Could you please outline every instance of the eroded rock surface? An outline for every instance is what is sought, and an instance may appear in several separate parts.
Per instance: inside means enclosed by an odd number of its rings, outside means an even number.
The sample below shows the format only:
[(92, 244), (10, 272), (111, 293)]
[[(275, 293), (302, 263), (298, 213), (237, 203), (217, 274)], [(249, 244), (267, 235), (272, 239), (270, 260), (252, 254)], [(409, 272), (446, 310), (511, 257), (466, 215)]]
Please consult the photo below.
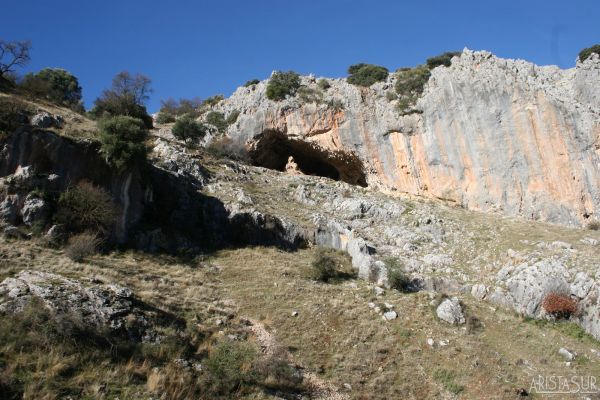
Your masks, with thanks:
[[(296, 97), (277, 102), (266, 99), (266, 81), (250, 87), (242, 87), (216, 107), (224, 112), (241, 111), (237, 122), (228, 129), (228, 135), (235, 141), (255, 151), (267, 147), (254, 162), (278, 170), (274, 158), (264, 158), (263, 154), (278, 154), (283, 164), (292, 155), (303, 169), (301, 158), (311, 156), (305, 161), (321, 167), (314, 171), (317, 175), (335, 177), (351, 183), (361, 167), (368, 185), (452, 201), (473, 210), (492, 211), (570, 225), (580, 225), (599, 213), (600, 199), (599, 137), (600, 128), (600, 59), (594, 56), (570, 69), (562, 70), (554, 66), (539, 66), (520, 60), (501, 59), (488, 52), (465, 50), (460, 57), (453, 58), (451, 66), (434, 68), (424, 93), (417, 103), (418, 113), (403, 116), (396, 110), (396, 100), (389, 101), (385, 95), (394, 90), (395, 75), (366, 89), (354, 86), (341, 79), (330, 79), (331, 87), (324, 92), (321, 103), (304, 103)], [(302, 84), (319, 91), (315, 77), (302, 77)], [(313, 146), (315, 150), (307, 153), (301, 143)], [(345, 163), (338, 161), (340, 157), (358, 161)]]
[(142, 340), (151, 340), (151, 335), (148, 318), (135, 302), (132, 291), (125, 287), (113, 284), (102, 284), (95, 282), (86, 285), (81, 282), (50, 273), (28, 270), (24, 270), (13, 278), (6, 278), (0, 285), (0, 313), (17, 313), (22, 311), (33, 301), (39, 301), (42, 305), (52, 311), (58, 319), (65, 316), (78, 318), (85, 326), (90, 326), (100, 329), (107, 328), (115, 331), (126, 332), (130, 337)]

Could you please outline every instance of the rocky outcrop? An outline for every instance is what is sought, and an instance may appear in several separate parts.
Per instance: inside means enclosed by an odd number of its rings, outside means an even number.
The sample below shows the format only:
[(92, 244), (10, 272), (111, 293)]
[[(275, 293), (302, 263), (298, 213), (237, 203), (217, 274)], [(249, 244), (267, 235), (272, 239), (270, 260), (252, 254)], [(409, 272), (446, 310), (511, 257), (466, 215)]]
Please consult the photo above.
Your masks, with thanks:
[(136, 302), (130, 289), (114, 284), (102, 285), (98, 282), (93, 282), (89, 287), (78, 281), (65, 278), (59, 275), (43, 272), (26, 270), (21, 272), (13, 278), (6, 278), (0, 285), (0, 313), (16, 313), (21, 312), (34, 301), (39, 301), (43, 307), (48, 308), (57, 319), (64, 318), (75, 318), (85, 326), (100, 329), (107, 328), (116, 332), (126, 333), (129, 337), (141, 340), (152, 340), (152, 334), (149, 330), (149, 317)]
[[(465, 49), (460, 57), (453, 58), (451, 66), (434, 68), (424, 93), (417, 103), (418, 113), (401, 116), (396, 107), (396, 100), (389, 101), (385, 94), (394, 90), (395, 75), (367, 89), (350, 85), (343, 79), (332, 79), (321, 103), (304, 103), (296, 97), (279, 102), (268, 100), (265, 93), (267, 82), (241, 88), (216, 107), (224, 112), (241, 111), (237, 121), (227, 131), (233, 141), (247, 146), (256, 164), (281, 170), (289, 156), (293, 156), (301, 170), (313, 168), (310, 173), (381, 188), (452, 201), (470, 209), (488, 211), (570, 225), (581, 225), (600, 214), (600, 138), (600, 60), (595, 55), (572, 69), (562, 70), (553, 66), (538, 66), (524, 61), (500, 59), (487, 52), (475, 52)], [(319, 91), (315, 77), (302, 77), (302, 84)]]

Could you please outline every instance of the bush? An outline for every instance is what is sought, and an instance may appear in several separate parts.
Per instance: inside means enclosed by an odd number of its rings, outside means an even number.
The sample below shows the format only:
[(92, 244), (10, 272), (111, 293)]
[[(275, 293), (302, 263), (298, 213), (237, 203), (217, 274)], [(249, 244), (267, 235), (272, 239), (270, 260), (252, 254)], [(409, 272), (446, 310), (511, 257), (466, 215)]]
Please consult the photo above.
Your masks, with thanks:
[(70, 188), (61, 194), (58, 201), (58, 208), (56, 216), (57, 221), (65, 225), (70, 232), (82, 232), (88, 230), (101, 233), (105, 233), (110, 229), (114, 222), (116, 215), (116, 211), (109, 194), (101, 188), (87, 181), (81, 181), (74, 187)]
[(228, 125), (229, 126), (235, 123), (237, 120), (240, 114), (240, 111), (236, 110), (232, 110), (234, 111), (231, 111), (226, 120), (226, 121)]
[(413, 112), (412, 108), (421, 94), (423, 93), (425, 84), (427, 83), (431, 75), (431, 74), (428, 68), (424, 66), (419, 66), (411, 69), (406, 67), (397, 71), (395, 89), (399, 97), (398, 106), (399, 109), (402, 114)]
[(14, 132), (19, 127), (28, 123), (29, 118), (28, 118), (31, 111), (27, 104), (17, 99), (9, 97), (0, 97), (0, 133), (8, 134)]
[(275, 71), (269, 80), (267, 87), (266, 94), (268, 99), (276, 101), (284, 100), (288, 95), (293, 96), (300, 86), (300, 77), (296, 72), (292, 71), (285, 72)]
[(337, 112), (342, 111), (345, 109), (344, 103), (343, 103), (341, 99), (332, 99), (328, 101), (327, 102), (327, 106)]
[(204, 102), (199, 98), (197, 97), (192, 99), (186, 99), (182, 98), (177, 100), (170, 98), (166, 100), (161, 100), (161, 107), (157, 119), (157, 123), (164, 123), (175, 122), (177, 116), (190, 115), (196, 117), (200, 116), (200, 110)]
[(88, 257), (95, 254), (101, 242), (97, 234), (89, 232), (85, 232), (76, 235), (70, 238), (65, 248), (65, 253), (69, 259), (75, 262), (81, 262)]
[(326, 90), (330, 88), (331, 86), (330, 82), (326, 79), (325, 78), (321, 78), (318, 82), (318, 87), (322, 90)]
[(322, 100), (323, 94), (318, 90), (304, 86), (301, 86), (297, 92), (299, 100), (303, 103), (320, 103)]
[(193, 117), (188, 115), (184, 115), (176, 120), (175, 124), (173, 125), (172, 132), (174, 136), (181, 140), (201, 138), (205, 136), (207, 132), (206, 126), (201, 123), (197, 122)]
[(398, 260), (394, 258), (391, 258), (384, 261), (388, 272), (388, 282), (391, 288), (395, 289), (401, 292), (407, 292), (411, 291), (411, 282), (410, 278), (406, 275), (401, 266)]
[(217, 157), (222, 157), (247, 163), (251, 162), (248, 152), (243, 143), (232, 140), (230, 137), (224, 136), (213, 140), (207, 147), (206, 150), (211, 154)]
[(216, 393), (223, 394), (229, 394), (239, 389), (242, 385), (254, 382), (253, 365), (257, 357), (257, 353), (255, 349), (246, 343), (230, 341), (224, 341), (217, 344), (210, 352), (205, 364), (208, 371), (212, 378), (213, 389)]
[(439, 382), (450, 392), (456, 395), (464, 391), (464, 386), (460, 385), (455, 382), (456, 375), (455, 372), (441, 368), (436, 368), (433, 372), (433, 378)]
[(303, 383), (303, 377), (301, 373), (293, 367), (282, 357), (272, 355), (260, 361), (255, 365), (255, 372), (257, 377), (265, 387), (275, 390), (294, 391), (300, 391), (304, 390)]
[(163, 124), (172, 123), (176, 121), (175, 115), (161, 111), (160, 110), (155, 119), (155, 122), (159, 124)]
[(578, 56), (579, 60), (582, 62), (589, 58), (592, 54), (595, 54), (600, 55), (600, 45), (598, 44), (585, 49), (581, 50)]
[(419, 95), (423, 93), (424, 87), (431, 75), (431, 74), (427, 68), (423, 66), (419, 66), (411, 69), (402, 69), (397, 72), (395, 88), (398, 95), (403, 96)]
[(216, 105), (223, 100), (224, 100), (224, 96), (220, 94), (217, 95), (213, 96), (212, 96), (203, 101), (202, 106), (211, 107), (215, 106)]
[(73, 108), (79, 111), (83, 111), (83, 106), (81, 102), (82, 96), (82, 90), (76, 77), (64, 69), (54, 68), (46, 68), (35, 74), (27, 74), (20, 85), (20, 89), (33, 96), (37, 97), (41, 97), (58, 104)]
[(94, 107), (89, 114), (95, 118), (105, 118), (113, 116), (126, 116), (136, 118), (142, 120), (146, 128), (150, 129), (153, 125), (153, 118), (148, 114), (144, 104), (149, 97), (151, 80), (147, 77), (140, 74), (132, 75), (124, 70), (113, 78), (111, 89), (105, 90), (99, 98), (95, 100)]
[(370, 64), (360, 63), (361, 64), (356, 64), (349, 67), (348, 72), (350, 75), (347, 79), (348, 83), (360, 86), (368, 87), (377, 82), (387, 79), (389, 72), (387, 68), (380, 66)]
[(255, 85), (261, 82), (260, 81), (259, 79), (254, 79), (247, 81), (244, 85), (244, 87), (247, 87)]
[(445, 53), (427, 59), (426, 63), (429, 69), (432, 69), (439, 66), (444, 66), (449, 67), (451, 64), (451, 59), (456, 56), (460, 56), (463, 52), (445, 52)]
[(210, 111), (206, 116), (206, 120), (205, 118), (206, 123), (212, 125), (216, 128), (218, 132), (223, 133), (227, 129), (228, 125), (228, 124), (223, 113), (222, 112)]
[(145, 143), (148, 134), (145, 123), (141, 119), (125, 116), (116, 116), (102, 119), (99, 123), (100, 133), (101, 151), (104, 155), (108, 163), (120, 170), (142, 164), (146, 160), (147, 150)]
[(319, 247), (315, 253), (314, 257), (311, 264), (312, 270), (311, 277), (317, 281), (328, 282), (335, 278), (348, 278), (356, 276), (350, 264), (349, 256), (344, 252), (330, 248)]
[(567, 319), (576, 314), (578, 308), (578, 304), (576, 300), (565, 294), (551, 292), (545, 296), (542, 302), (542, 307), (544, 311), (552, 316), (557, 319)]

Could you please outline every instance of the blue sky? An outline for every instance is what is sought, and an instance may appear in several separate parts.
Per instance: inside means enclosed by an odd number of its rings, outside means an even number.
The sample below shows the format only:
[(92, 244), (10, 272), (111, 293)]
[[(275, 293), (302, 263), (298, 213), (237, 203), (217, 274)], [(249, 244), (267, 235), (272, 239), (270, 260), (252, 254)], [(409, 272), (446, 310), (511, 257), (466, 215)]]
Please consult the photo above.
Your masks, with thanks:
[(280, 69), (333, 77), (344, 76), (349, 65), (360, 61), (382, 65), (390, 69), (422, 63), (427, 57), (449, 50), (459, 50), (465, 47), (489, 50), (502, 57), (521, 58), (540, 64), (556, 64), (562, 67), (572, 67), (579, 49), (600, 42), (600, 1), (510, 0), (480, 1), (371, 1), (313, 0), (215, 1), (51, 0), (6, 0), (0, 18), (0, 38), (7, 40), (32, 40), (32, 61), (25, 71), (36, 71), (44, 67), (63, 67), (79, 77), (87, 107), (110, 83), (112, 76), (123, 70), (145, 73), (153, 80), (154, 93), (148, 104), (149, 111), (157, 111), (161, 99), (169, 97), (206, 97), (219, 93), (228, 95), (248, 79), (268, 77), (272, 70)]

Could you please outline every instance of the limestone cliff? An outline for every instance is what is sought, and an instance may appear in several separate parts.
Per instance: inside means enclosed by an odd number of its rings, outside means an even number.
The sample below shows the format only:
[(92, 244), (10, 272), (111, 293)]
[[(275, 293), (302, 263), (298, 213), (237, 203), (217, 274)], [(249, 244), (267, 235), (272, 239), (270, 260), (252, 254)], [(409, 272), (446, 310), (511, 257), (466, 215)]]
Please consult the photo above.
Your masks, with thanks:
[[(277, 103), (266, 98), (267, 81), (248, 87), (242, 87), (216, 107), (224, 112), (241, 111), (237, 122), (228, 128), (228, 136), (238, 143), (248, 146), (256, 164), (282, 170), (290, 155), (311, 174), (326, 176), (376, 188), (453, 201), (469, 209), (485, 211), (497, 211), (503, 214), (578, 226), (598, 217), (600, 210), (600, 59), (595, 56), (565, 71), (554, 66), (538, 66), (524, 61), (500, 59), (485, 51), (474, 52), (465, 49), (460, 57), (453, 58), (451, 67), (435, 67), (416, 108), (420, 112), (402, 116), (388, 93), (394, 91), (395, 76), (391, 73), (387, 81), (365, 88), (350, 85), (343, 79), (332, 79), (320, 102), (305, 102), (298, 95)], [(302, 77), (303, 85), (318, 91), (317, 78)]]

